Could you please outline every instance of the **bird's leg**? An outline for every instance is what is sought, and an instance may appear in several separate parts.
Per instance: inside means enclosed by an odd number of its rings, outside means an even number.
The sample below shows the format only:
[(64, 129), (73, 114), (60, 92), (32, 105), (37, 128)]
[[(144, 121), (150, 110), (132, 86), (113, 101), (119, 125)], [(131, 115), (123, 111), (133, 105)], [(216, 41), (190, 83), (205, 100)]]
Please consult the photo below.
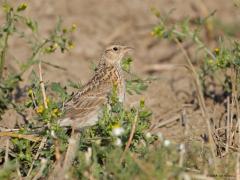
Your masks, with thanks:
[(80, 139), (80, 135), (81, 135), (80, 131), (73, 129), (72, 130), (71, 137), (70, 137), (68, 146), (67, 151), (65, 155), (63, 166), (64, 171), (66, 171), (67, 172), (69, 168), (70, 168), (73, 162), (76, 155), (76, 153), (78, 149)]

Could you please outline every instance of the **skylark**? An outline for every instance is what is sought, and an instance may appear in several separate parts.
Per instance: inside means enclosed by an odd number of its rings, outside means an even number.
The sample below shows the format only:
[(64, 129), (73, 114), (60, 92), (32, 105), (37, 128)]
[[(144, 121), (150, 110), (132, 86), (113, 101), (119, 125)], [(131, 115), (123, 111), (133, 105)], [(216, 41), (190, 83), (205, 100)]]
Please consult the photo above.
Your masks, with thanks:
[(94, 75), (89, 82), (85, 84), (81, 90), (77, 92), (66, 102), (64, 106), (65, 112), (65, 116), (61, 119), (59, 121), (60, 126), (70, 126), (74, 129), (80, 129), (91, 126), (95, 125), (97, 123), (99, 114), (103, 106), (107, 104), (109, 94), (112, 92), (113, 86), (117, 86), (117, 95), (120, 102), (124, 102), (125, 92), (125, 84), (121, 67), (121, 61), (126, 53), (133, 48), (125, 46), (117, 45), (113, 45), (105, 49), (103, 53), (96, 71)]

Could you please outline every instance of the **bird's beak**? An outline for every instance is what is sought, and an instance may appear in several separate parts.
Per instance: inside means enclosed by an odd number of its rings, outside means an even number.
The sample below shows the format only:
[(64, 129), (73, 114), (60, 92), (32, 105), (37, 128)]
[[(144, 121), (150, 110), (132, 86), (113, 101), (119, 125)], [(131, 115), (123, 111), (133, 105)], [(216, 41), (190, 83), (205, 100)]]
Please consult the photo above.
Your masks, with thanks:
[(131, 51), (135, 49), (133, 48), (128, 46), (124, 46), (123, 48), (125, 53)]

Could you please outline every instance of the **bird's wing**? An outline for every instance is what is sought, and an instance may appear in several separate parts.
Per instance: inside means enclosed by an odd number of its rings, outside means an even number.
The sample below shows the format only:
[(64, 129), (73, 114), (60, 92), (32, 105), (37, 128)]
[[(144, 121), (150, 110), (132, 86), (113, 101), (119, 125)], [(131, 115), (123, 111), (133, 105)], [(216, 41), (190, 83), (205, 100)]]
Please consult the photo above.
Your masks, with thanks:
[(81, 118), (83, 122), (84, 121), (90, 118), (92, 118), (88, 116), (92, 116), (97, 113), (101, 109), (103, 105), (107, 103), (108, 97), (108, 93), (110, 93), (112, 88), (110, 83), (108, 82), (102, 82), (97, 85), (91, 88), (86, 90), (84, 87), (83, 90), (79, 92), (74, 95), (73, 96), (70, 101), (66, 102), (64, 106), (65, 112), (65, 117), (67, 117), (73, 120), (74, 122), (75, 118), (78, 122)]

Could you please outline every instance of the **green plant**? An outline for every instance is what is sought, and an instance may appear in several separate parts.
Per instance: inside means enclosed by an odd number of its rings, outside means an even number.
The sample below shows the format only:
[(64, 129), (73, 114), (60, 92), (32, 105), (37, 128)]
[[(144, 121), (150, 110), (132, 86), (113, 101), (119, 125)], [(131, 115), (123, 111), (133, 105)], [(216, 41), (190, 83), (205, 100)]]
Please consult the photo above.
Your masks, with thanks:
[[(56, 159), (56, 152), (64, 153), (68, 144), (69, 131), (60, 127), (57, 123), (57, 119), (64, 113), (61, 108), (63, 103), (70, 97), (60, 83), (44, 83), (41, 74), (41, 63), (50, 64), (42, 59), (43, 55), (53, 53), (58, 50), (62, 52), (67, 51), (73, 47), (73, 43), (71, 39), (71, 33), (75, 31), (76, 24), (69, 28), (62, 28), (62, 22), (60, 18), (55, 28), (49, 36), (49, 37), (42, 39), (38, 32), (38, 23), (30, 18), (26, 17), (21, 14), (27, 7), (27, 3), (21, 3), (16, 9), (7, 2), (3, 4), (6, 20), (5, 24), (1, 29), (2, 34), (1, 45), (1, 58), (0, 69), (1, 74), (0, 101), (2, 114), (8, 108), (10, 104), (18, 111), (23, 113), (28, 109), (34, 111), (33, 119), (28, 124), (22, 125), (21, 129), (14, 135), (11, 141), (13, 148), (9, 157), (10, 162), (17, 165), (22, 176), (33, 176), (33, 173), (42, 166), (40, 158), (46, 159), (48, 168), (51, 167)], [(105, 107), (100, 121), (95, 127), (85, 130), (82, 135), (79, 151), (83, 153), (90, 147), (96, 150), (98, 161), (96, 165), (101, 166), (104, 170), (104, 166), (101, 162), (106, 161), (107, 153), (119, 149), (124, 149), (132, 129), (132, 124), (136, 122), (136, 127), (133, 138), (131, 140), (130, 151), (135, 152), (140, 152), (146, 149), (147, 145), (154, 142), (155, 138), (146, 139), (145, 134), (150, 124), (151, 111), (145, 107), (143, 99), (140, 103), (139, 107), (133, 107), (127, 111), (118, 101), (114, 90), (109, 100), (111, 108)], [(32, 53), (25, 63), (21, 65), (21, 72), (12, 73), (8, 76), (2, 76), (6, 60), (6, 55), (10, 49), (8, 49), (8, 40), (13, 34), (17, 34), (27, 42), (32, 49)], [(39, 68), (39, 73), (32, 71), (30, 82), (31, 84), (26, 92), (28, 96), (24, 104), (15, 103), (11, 97), (25, 71), (37, 64)], [(135, 78), (127, 81), (127, 87), (129, 92), (133, 92), (140, 93), (147, 89), (147, 82), (134, 75), (129, 74)], [(128, 58), (123, 61), (122, 68), (128, 73), (130, 73), (131, 58)], [(32, 35), (27, 35), (19, 27), (20, 23), (32, 31)], [(70, 86), (77, 88), (82, 88), (77, 84), (70, 81)], [(45, 173), (50, 173), (44, 168)], [(3, 170), (8, 173), (8, 168)], [(40, 144), (39, 137), (42, 139)], [(139, 145), (143, 143), (144, 147)], [(76, 167), (80, 164), (75, 164)]]
[[(63, 157), (68, 145), (71, 129), (63, 128), (58, 125), (57, 121), (64, 113), (62, 108), (63, 104), (70, 96), (67, 92), (68, 85), (78, 90), (82, 85), (71, 81), (66, 87), (57, 82), (44, 82), (41, 76), (41, 64), (53, 65), (49, 62), (45, 62), (43, 56), (59, 51), (65, 52), (74, 47), (71, 34), (76, 30), (76, 25), (66, 28), (62, 28), (62, 20), (59, 19), (55, 28), (48, 37), (42, 38), (38, 32), (38, 23), (31, 18), (23, 16), (22, 11), (29, 7), (26, 3), (22, 3), (15, 8), (5, 1), (3, 5), (6, 19), (0, 30), (0, 113), (12, 108), (23, 114), (30, 111), (34, 114), (29, 122), (21, 126), (17, 132), (6, 133), (11, 137), (12, 148), (0, 149), (0, 179), (10, 179), (18, 176), (30, 178), (47, 178), (59, 159)], [(128, 108), (118, 101), (115, 88), (112, 93), (109, 97), (109, 104), (103, 108), (103, 113), (99, 115), (99, 122), (94, 126), (82, 131), (76, 158), (68, 174), (69, 178), (76, 179), (146, 179), (209, 178), (209, 176), (222, 176), (235, 174), (236, 155), (228, 150), (229, 159), (221, 159), (213, 163), (213, 158), (208, 144), (196, 141), (186, 141), (179, 143), (165, 139), (160, 132), (154, 135), (149, 130), (153, 112), (145, 104), (144, 99), (140, 100), (138, 105)], [(152, 34), (160, 39), (165, 38), (176, 43), (190, 40), (197, 45), (196, 51), (204, 54), (201, 68), (197, 69), (197, 77), (201, 79), (201, 83), (205, 98), (208, 93), (207, 79), (211, 76), (215, 78), (215, 74), (220, 72), (223, 77), (222, 86), (228, 93), (226, 97), (230, 98), (233, 111), (228, 111), (235, 123), (238, 116), (236, 107), (239, 99), (239, 71), (240, 45), (236, 41), (229, 46), (225, 46), (224, 41), (219, 41), (219, 46), (213, 51), (205, 44), (201, 37), (201, 29), (214, 12), (209, 17), (197, 19), (193, 27), (188, 17), (174, 24), (168, 21), (169, 14), (163, 16), (155, 9), (151, 9), (158, 18), (159, 22), (153, 29)], [(31, 56), (21, 66), (21, 72), (4, 73), (5, 62), (9, 60), (6, 55), (12, 49), (8, 48), (9, 38), (14, 38), (15, 34), (24, 39), (31, 48)], [(150, 78), (144, 80), (131, 73), (132, 58), (128, 57), (122, 62), (122, 68), (130, 77), (127, 81), (126, 89), (130, 95), (135, 93), (140, 94), (147, 89)], [(13, 96), (25, 71), (36, 64), (39, 68), (39, 72), (32, 71), (24, 103), (16, 103)], [(219, 151), (227, 147), (224, 140), (217, 145)], [(31, 35), (26, 35), (22, 29), (28, 28), (32, 31)], [(232, 128), (233, 135), (238, 133), (236, 123)], [(220, 173), (216, 173), (214, 166), (216, 164)], [(20, 28), (18, 24), (25, 25)], [(229, 69), (231, 74), (227, 76)]]

